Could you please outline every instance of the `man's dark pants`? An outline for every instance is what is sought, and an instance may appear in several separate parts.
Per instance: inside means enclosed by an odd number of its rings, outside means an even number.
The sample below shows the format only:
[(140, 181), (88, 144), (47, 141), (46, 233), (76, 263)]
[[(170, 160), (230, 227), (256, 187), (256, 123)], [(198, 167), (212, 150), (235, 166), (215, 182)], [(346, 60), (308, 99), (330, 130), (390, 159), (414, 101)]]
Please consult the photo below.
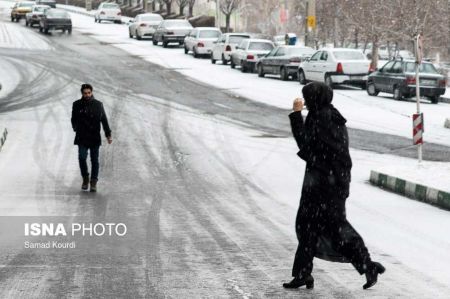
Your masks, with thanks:
[(91, 180), (98, 180), (99, 168), (99, 146), (92, 146), (88, 147), (80, 145), (78, 147), (78, 152), (79, 164), (81, 172), (82, 177), (88, 177), (89, 173), (87, 164), (87, 160), (88, 152), (90, 152), (91, 166), (92, 164), (91, 173)]

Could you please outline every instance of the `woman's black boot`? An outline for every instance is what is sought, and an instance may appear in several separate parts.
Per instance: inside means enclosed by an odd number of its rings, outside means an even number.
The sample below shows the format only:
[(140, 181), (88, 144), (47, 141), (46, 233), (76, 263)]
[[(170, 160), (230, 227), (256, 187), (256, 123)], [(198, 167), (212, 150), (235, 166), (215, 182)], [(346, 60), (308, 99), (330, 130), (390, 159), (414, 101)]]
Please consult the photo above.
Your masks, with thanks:
[(307, 289), (313, 289), (314, 287), (314, 278), (310, 275), (308, 275), (304, 277), (295, 277), (292, 281), (288, 283), (284, 283), (283, 286), (285, 288), (298, 288), (305, 285)]
[(377, 279), (379, 274), (383, 274), (386, 270), (384, 266), (377, 262), (372, 262), (365, 273), (367, 282), (363, 285), (363, 289), (367, 289), (373, 286), (377, 283)]

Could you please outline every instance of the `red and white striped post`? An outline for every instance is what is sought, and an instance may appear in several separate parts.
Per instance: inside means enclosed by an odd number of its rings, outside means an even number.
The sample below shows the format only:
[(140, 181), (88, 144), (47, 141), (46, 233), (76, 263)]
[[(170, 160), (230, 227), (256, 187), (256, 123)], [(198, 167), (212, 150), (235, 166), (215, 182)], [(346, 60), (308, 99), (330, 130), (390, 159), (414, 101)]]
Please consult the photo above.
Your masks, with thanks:
[(423, 55), (423, 39), (421, 35), (422, 34), (418, 34), (415, 40), (415, 56), (416, 60), (415, 64), (416, 78), (416, 97), (417, 113), (413, 115), (413, 139), (414, 145), (418, 145), (418, 155), (419, 163), (423, 162), (422, 161), (423, 149), (422, 150), (423, 140), (423, 134), (424, 130), (423, 121), (423, 113), (420, 112), (420, 83), (419, 68), (422, 61)]

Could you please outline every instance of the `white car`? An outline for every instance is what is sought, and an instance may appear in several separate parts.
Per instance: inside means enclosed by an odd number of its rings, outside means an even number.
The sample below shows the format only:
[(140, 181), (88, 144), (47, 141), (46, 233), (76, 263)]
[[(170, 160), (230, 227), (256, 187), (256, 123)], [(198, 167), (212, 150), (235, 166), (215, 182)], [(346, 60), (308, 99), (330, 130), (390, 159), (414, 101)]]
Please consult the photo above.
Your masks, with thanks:
[(214, 65), (218, 60), (222, 60), (222, 64), (227, 65), (231, 58), (231, 54), (242, 41), (242, 40), (251, 38), (250, 34), (242, 33), (225, 33), (215, 42), (212, 50), (211, 57), (211, 61)]
[(326, 48), (319, 50), (309, 59), (301, 63), (298, 70), (298, 78), (301, 84), (305, 84), (309, 81), (323, 82), (332, 88), (334, 84), (353, 83), (364, 87), (369, 73), (370, 62), (366, 57), (361, 50), (356, 49), (338, 48)]
[(184, 51), (186, 55), (191, 51), (193, 52), (195, 59), (201, 55), (210, 55), (215, 41), (220, 37), (222, 33), (218, 28), (212, 27), (197, 27), (192, 30), (185, 38), (184, 43)]
[(129, 26), (129, 37), (132, 38), (135, 36), (137, 40), (141, 40), (144, 37), (153, 37), (154, 32), (155, 32), (159, 25), (164, 19), (158, 14), (146, 13), (144, 14), (138, 14), (134, 19)]
[(25, 25), (28, 26), (33, 27), (33, 25), (38, 24), (39, 26), (40, 19), (43, 14), (44, 14), (45, 10), (50, 9), (50, 6), (46, 5), (36, 5), (32, 6), (32, 11), (26, 14), (25, 19), (26, 17), (26, 20)]
[(230, 66), (234, 69), (237, 65), (241, 67), (241, 72), (247, 72), (249, 69), (252, 73), (255, 69), (255, 66), (259, 58), (263, 57), (273, 50), (276, 47), (272, 41), (263, 39), (245, 39), (237, 46), (235, 51), (231, 55)]
[(117, 23), (121, 24), (122, 22), (122, 15), (121, 10), (119, 5), (115, 3), (106, 2), (102, 2), (99, 6), (95, 14), (94, 13), (95, 22), (101, 23), (101, 21), (114, 21), (112, 22)]

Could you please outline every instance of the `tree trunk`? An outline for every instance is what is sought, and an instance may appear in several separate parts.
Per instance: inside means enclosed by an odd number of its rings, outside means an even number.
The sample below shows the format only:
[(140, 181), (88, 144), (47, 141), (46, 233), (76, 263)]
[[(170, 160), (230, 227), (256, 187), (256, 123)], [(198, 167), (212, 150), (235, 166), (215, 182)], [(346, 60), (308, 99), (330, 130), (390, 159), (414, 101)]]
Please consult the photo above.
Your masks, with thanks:
[(189, 7), (189, 17), (192, 17), (193, 16), (193, 12), (194, 4), (190, 4)]
[(359, 46), (359, 32), (358, 28), (355, 28), (355, 32), (354, 39), (355, 37), (354, 41), (355, 47), (357, 50)]
[(372, 59), (370, 69), (374, 70), (378, 68), (378, 47), (379, 47), (378, 43), (379, 43), (378, 39), (378, 35), (375, 35), (373, 39), (372, 55)]
[(225, 14), (226, 20), (226, 32), (230, 32), (230, 28), (231, 14), (227, 14), (226, 16)]
[(167, 16), (168, 15), (172, 14), (171, 13), (171, 8), (172, 4), (170, 3), (166, 3)]
[(184, 7), (184, 5), (180, 5), (179, 10), (179, 15), (184, 16), (185, 5)]

